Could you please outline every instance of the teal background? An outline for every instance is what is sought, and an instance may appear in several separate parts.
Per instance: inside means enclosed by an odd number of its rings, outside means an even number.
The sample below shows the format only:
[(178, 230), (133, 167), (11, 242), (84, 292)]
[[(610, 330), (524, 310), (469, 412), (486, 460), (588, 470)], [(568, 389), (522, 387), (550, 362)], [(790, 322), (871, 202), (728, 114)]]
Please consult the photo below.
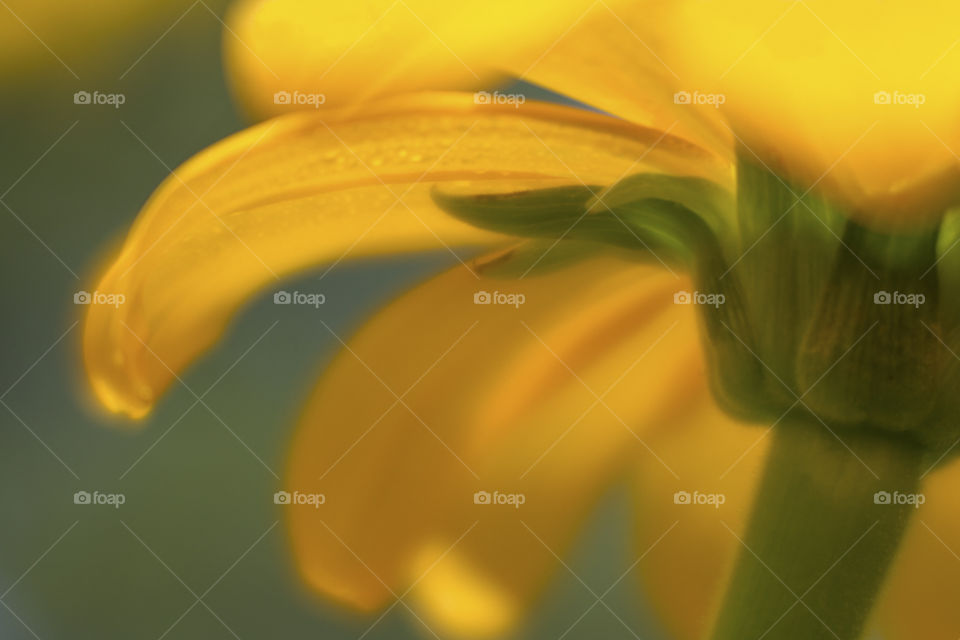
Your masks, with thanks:
[[(301, 588), (285, 540), (280, 511), (271, 501), (278, 482), (259, 460), (280, 474), (299, 407), (338, 344), (316, 321), (314, 309), (285, 306), (281, 319), (266, 294), (237, 317), (223, 343), (184, 376), (185, 383), (200, 395), (280, 318), (280, 323), (206, 396), (205, 401), (254, 453), (231, 433), (184, 388), (176, 385), (139, 429), (132, 429), (95, 407), (83, 376), (80, 354), (81, 308), (73, 304), (74, 291), (94, 288), (93, 275), (104, 254), (117, 245), (145, 199), (166, 174), (197, 151), (244, 126), (227, 91), (220, 61), (221, 24), (197, 5), (121, 80), (116, 79), (174, 22), (171, 15), (116, 44), (98, 61), (69, 60), (80, 81), (50, 59), (34, 74), (6, 81), (0, 104), (0, 192), (7, 207), (0, 206), (0, 299), (3, 305), (0, 372), (0, 474), (0, 600), (0, 639), (205, 638), (359, 638), (374, 620), (344, 612)], [(519, 638), (658, 638), (643, 608), (635, 579), (629, 575), (604, 600), (631, 629), (598, 604), (570, 628), (596, 600), (576, 578), (561, 567), (555, 582)], [(406, 259), (339, 264), (319, 283), (319, 271), (289, 286), (327, 294), (322, 319), (338, 334), (347, 336), (373, 310), (410, 285), (456, 261), (447, 252)], [(632, 563), (627, 495), (615, 493), (603, 503), (568, 564), (596, 593), (603, 593)], [(399, 606), (363, 637), (370, 638), (417, 638), (430, 636)], [(73, 493), (79, 490), (125, 493), (127, 502), (120, 509), (74, 506)], [(73, 105), (74, 91), (124, 92), (128, 101), (120, 108)], [(158, 160), (122, 123), (152, 148)]]

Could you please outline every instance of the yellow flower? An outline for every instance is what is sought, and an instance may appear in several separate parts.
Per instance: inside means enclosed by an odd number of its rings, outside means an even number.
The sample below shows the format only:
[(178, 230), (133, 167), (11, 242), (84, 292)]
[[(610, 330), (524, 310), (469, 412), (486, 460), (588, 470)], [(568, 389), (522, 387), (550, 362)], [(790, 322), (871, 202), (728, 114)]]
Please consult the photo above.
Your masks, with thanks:
[[(917, 224), (936, 218), (957, 201), (957, 127), (959, 49), (952, 50), (958, 8), (934, 19), (919, 6), (758, 3), (488, 2), (478, 9), (433, 2), (334, 3), (244, 1), (233, 10), (225, 46), (234, 88), (248, 111), (259, 116), (281, 114), (206, 149), (174, 172), (152, 196), (96, 290), (125, 295), (125, 305), (92, 305), (85, 324), (84, 359), (96, 395), (111, 410), (142, 418), (184, 369), (217, 341), (237, 308), (287, 275), (347, 258), (438, 249), (483, 248), (489, 252), (434, 278), (394, 301), (348, 339), (310, 397), (291, 449), (286, 488), (328, 496), (321, 509), (289, 509), (290, 536), (300, 572), (313, 589), (363, 610), (378, 610), (402, 597), (431, 628), (465, 634), (496, 633), (512, 626), (546, 584), (597, 497), (628, 470), (641, 468), (637, 569), (678, 638), (702, 635), (740, 531), (764, 448), (763, 437), (720, 412), (708, 392), (692, 306), (674, 304), (674, 294), (692, 287), (673, 271), (639, 262), (630, 251), (569, 242), (540, 244), (472, 226), (437, 207), (434, 188), (446, 193), (509, 193), (563, 186), (607, 187), (640, 172), (695, 178), (732, 190), (734, 145), (873, 226)], [(960, 472), (955, 463), (934, 476), (877, 619), (889, 637), (954, 637), (960, 624), (951, 607), (960, 569), (937, 548), (960, 549), (960, 534), (941, 488)], [(431, 92), (449, 88), (478, 89), (503, 76), (522, 77), (592, 105), (614, 116), (494, 94)], [(692, 486), (729, 496), (723, 509), (681, 509), (672, 495)], [(909, 618), (919, 574), (931, 586), (923, 618)], [(523, 496), (522, 508), (474, 503), (478, 491), (506, 497)]]

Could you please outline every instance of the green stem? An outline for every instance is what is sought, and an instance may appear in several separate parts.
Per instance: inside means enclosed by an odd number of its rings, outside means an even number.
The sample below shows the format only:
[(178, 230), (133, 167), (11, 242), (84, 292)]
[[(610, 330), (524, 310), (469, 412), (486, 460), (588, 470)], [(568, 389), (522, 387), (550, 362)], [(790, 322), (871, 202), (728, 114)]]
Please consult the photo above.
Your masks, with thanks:
[[(917, 494), (923, 450), (912, 441), (877, 431), (843, 429), (835, 436), (810, 415), (792, 417), (773, 428), (774, 441), (738, 559), (711, 638), (715, 640), (857, 640), (864, 630), (864, 625), (914, 508), (912, 504), (891, 504)], [(876, 492), (889, 492), (891, 505), (875, 499)]]

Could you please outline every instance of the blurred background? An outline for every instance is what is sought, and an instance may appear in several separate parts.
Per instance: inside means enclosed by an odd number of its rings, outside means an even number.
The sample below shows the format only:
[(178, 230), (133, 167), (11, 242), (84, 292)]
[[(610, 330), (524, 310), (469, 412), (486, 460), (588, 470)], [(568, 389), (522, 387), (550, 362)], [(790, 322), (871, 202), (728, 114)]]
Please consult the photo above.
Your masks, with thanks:
[[(0, 639), (23, 639), (412, 638), (433, 636), (400, 606), (381, 619), (360, 617), (336, 608), (304, 590), (296, 575), (279, 507), (272, 502), (299, 409), (319, 374), (339, 345), (316, 321), (317, 310), (306, 306), (275, 307), (266, 295), (238, 316), (222, 344), (187, 373), (139, 428), (105, 415), (94, 403), (84, 380), (80, 349), (83, 307), (73, 304), (76, 291), (94, 289), (97, 270), (123, 237), (145, 199), (169, 171), (206, 146), (246, 126), (230, 100), (221, 65), (224, 2), (166, 2), (140, 15), (124, 4), (115, 24), (86, 17), (66, 32), (43, 15), (62, 10), (58, 4), (0, 2), (0, 33), (15, 50), (2, 64), (0, 103), (0, 299), (3, 304), (0, 373)], [(662, 638), (642, 607), (636, 580), (622, 579), (597, 606), (597, 598), (630, 567), (628, 496), (617, 492), (607, 497), (545, 597), (519, 638)], [(340, 263), (320, 280), (321, 270), (288, 287), (325, 293), (322, 320), (340, 335), (349, 335), (365, 317), (397, 293), (456, 261), (448, 252), (395, 261)], [(119, 508), (73, 504), (76, 491), (124, 494)], [(123, 94), (123, 105), (74, 104), (77, 91)], [(199, 395), (215, 384), (201, 405), (185, 386)], [(544, 96), (525, 86), (527, 97)]]

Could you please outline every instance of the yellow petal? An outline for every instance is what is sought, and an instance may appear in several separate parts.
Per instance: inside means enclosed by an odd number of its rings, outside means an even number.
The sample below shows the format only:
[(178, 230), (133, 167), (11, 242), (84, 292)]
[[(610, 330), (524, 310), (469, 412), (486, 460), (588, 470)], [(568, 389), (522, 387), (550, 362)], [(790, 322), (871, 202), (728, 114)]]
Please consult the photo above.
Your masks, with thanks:
[(467, 95), (433, 94), (344, 114), (292, 114), (234, 135), (192, 158), (158, 188), (139, 216), (119, 256), (96, 288), (101, 293), (123, 296), (123, 305), (92, 304), (86, 320), (84, 344), (86, 367), (98, 397), (109, 409), (141, 417), (180, 371), (219, 337), (234, 310), (253, 294), (282, 276), (316, 264), (375, 253), (425, 250), (471, 244), (503, 243), (503, 236), (474, 229), (439, 212), (429, 197), (430, 185), (446, 180), (477, 184), (512, 181), (525, 186), (571, 183), (609, 184), (631, 171), (662, 170), (678, 173), (708, 173), (718, 166), (710, 156), (676, 139), (597, 115), (550, 105), (527, 104), (521, 111), (507, 106), (476, 106)]
[[(747, 426), (732, 419), (718, 409), (705, 389), (699, 398), (691, 402), (690, 413), (683, 428), (676, 428), (654, 442), (661, 455), (678, 477), (668, 473), (660, 466), (640, 465), (636, 485), (636, 534), (637, 574), (671, 638), (693, 640), (706, 637), (720, 599), (727, 572), (740, 546), (732, 531), (742, 535), (769, 442), (763, 427)], [(723, 503), (718, 507), (702, 496), (721, 495)], [(677, 491), (690, 496), (689, 504), (677, 496)]]
[[(655, 269), (604, 256), (536, 277), (517, 280), (477, 279), (460, 266), (405, 295), (364, 326), (326, 372), (309, 403), (291, 448), (287, 490), (325, 494), (326, 502), (320, 509), (296, 508), (289, 510), (293, 546), (300, 570), (312, 588), (359, 608), (373, 609), (407, 593), (419, 617), (438, 633), (487, 634), (512, 625), (558, 565), (555, 553), (562, 555), (594, 500), (628, 460), (660, 464), (638, 439), (656, 428), (670, 428), (690, 397), (689, 372), (700, 359), (691, 309), (671, 304), (678, 280)], [(473, 304), (477, 290), (526, 296), (520, 306)], [(523, 505), (474, 503), (478, 490), (497, 496), (523, 495)]]
[(674, 2), (648, 2), (648, 20), (638, 26), (638, 33), (679, 76), (692, 102), (723, 99), (722, 109), (748, 147), (773, 167), (807, 185), (815, 183), (866, 221), (878, 225), (905, 225), (928, 221), (960, 198), (960, 120), (955, 116), (960, 108), (960, 50), (957, 45), (960, 5), (933, 0), (908, 3), (840, 2), (825, 0), (786, 3), (755, 0), (715, 3), (686, 0)]
[[(496, 80), (499, 74), (490, 54), (537, 56), (555, 35), (567, 27), (590, 3), (583, 0), (529, 0), (520, 4), (511, 0), (490, 0), (476, 6), (433, 0), (389, 0), (325, 3), (308, 0), (245, 0), (232, 7), (224, 40), (226, 62), (235, 92), (251, 114), (262, 117), (297, 108), (355, 104), (386, 95), (422, 90), (479, 88)], [(307, 96), (323, 96), (313, 101)]]
[(499, 0), (476, 6), (443, 2), (365, 2), (332, 6), (297, 0), (244, 0), (233, 7), (225, 40), (226, 63), (235, 93), (251, 114), (261, 117), (297, 109), (360, 103), (376, 96), (427, 89), (484, 88), (506, 75), (537, 83), (635, 123), (666, 130), (726, 155), (732, 151), (729, 132), (719, 124), (715, 108), (678, 108), (673, 102), (676, 74), (638, 37), (636, 30), (646, 19), (649, 9), (629, 2), (515, 2)]
[(957, 497), (957, 488), (960, 484), (960, 461), (953, 461), (943, 468), (931, 474), (921, 489), (926, 501), (918, 510), (908, 531), (903, 548), (893, 567), (883, 599), (877, 606), (875, 620), (887, 640), (904, 640), (918, 638), (926, 640), (956, 640), (960, 635), (960, 611), (957, 606), (960, 599), (960, 501)]
[(657, 27), (651, 21), (652, 11), (644, 2), (608, 1), (594, 3), (540, 53), (525, 56), (511, 51), (509, 57), (495, 51), (490, 55), (518, 78), (538, 84), (633, 122), (662, 129), (691, 140), (720, 154), (732, 155), (732, 136), (721, 121), (718, 111), (709, 105), (676, 105), (673, 94), (682, 89), (682, 80), (673, 69), (638, 33)]

